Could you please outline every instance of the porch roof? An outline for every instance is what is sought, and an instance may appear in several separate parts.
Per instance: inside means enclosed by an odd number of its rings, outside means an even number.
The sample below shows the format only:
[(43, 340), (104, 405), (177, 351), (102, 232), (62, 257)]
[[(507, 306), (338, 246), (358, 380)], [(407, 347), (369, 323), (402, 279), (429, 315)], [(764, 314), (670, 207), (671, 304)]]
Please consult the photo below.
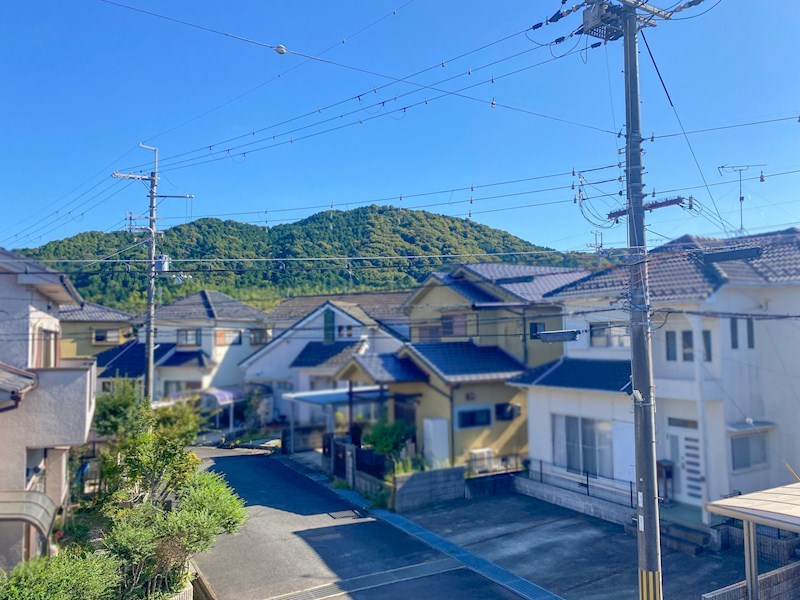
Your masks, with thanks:
[(800, 482), (778, 487), (713, 501), (706, 504), (706, 508), (709, 512), (731, 518), (800, 533)]
[(424, 382), (428, 380), (427, 375), (408, 358), (401, 358), (391, 352), (387, 354), (370, 354), (353, 356), (353, 361), (376, 383), (401, 383)]
[(12, 521), (30, 523), (43, 535), (48, 536), (53, 525), (58, 508), (54, 502), (44, 493), (32, 490), (18, 490), (16, 491), (0, 491), (0, 521)]
[[(288, 393), (282, 395), (283, 399), (320, 406), (333, 405), (347, 405), (349, 402), (349, 389), (332, 389), (328, 390)], [(352, 388), (354, 403), (379, 401), (388, 398), (385, 391), (379, 386), (362, 386)]]

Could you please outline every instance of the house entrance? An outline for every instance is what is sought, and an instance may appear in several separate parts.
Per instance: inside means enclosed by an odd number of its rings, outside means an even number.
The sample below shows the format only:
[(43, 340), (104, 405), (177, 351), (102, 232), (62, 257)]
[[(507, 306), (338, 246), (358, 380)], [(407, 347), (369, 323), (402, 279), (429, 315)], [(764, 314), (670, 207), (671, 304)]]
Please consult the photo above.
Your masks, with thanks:
[(413, 439), (416, 444), (416, 404), (414, 396), (409, 396), (397, 395), (395, 397), (394, 408), (394, 415), (395, 421), (404, 422), (410, 429), (411, 427), (414, 431)]
[(702, 472), (702, 466), (701, 445), (697, 421), (684, 419), (668, 418), (667, 436), (670, 459), (675, 463), (674, 478), (674, 496), (677, 501), (695, 505), (702, 505), (704, 480)]

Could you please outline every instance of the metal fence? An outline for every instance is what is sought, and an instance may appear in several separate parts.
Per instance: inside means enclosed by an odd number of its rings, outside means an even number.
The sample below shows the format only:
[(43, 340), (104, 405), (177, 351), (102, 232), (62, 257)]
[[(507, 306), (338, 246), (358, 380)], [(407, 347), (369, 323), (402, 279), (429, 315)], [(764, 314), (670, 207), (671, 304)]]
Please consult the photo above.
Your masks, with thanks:
[(520, 473), (520, 475), (545, 484), (583, 494), (620, 505), (635, 508), (635, 485), (633, 481), (621, 480), (597, 476), (588, 472), (580, 473), (569, 471), (565, 468), (540, 460), (534, 460), (529, 463), (528, 468)]
[(492, 456), (472, 457), (468, 460), (466, 476), (470, 478), (498, 474), (519, 472), (524, 470), (524, 456), (517, 454), (502, 456)]
[(382, 479), (388, 474), (394, 474), (394, 466), (392, 462), (388, 457), (376, 453), (370, 449), (357, 447), (355, 451), (355, 457), (356, 469), (377, 478)]

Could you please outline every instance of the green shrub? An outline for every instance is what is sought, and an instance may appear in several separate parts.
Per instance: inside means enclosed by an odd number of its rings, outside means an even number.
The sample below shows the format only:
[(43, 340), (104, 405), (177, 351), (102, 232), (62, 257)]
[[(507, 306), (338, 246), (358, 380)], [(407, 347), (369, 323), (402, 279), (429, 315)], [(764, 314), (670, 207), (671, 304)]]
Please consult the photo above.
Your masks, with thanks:
[(114, 557), (100, 553), (80, 553), (72, 551), (67, 551), (57, 556), (35, 559), (19, 565), (7, 576), (0, 572), (0, 597), (4, 600), (111, 600), (117, 597), (119, 579), (119, 563)]

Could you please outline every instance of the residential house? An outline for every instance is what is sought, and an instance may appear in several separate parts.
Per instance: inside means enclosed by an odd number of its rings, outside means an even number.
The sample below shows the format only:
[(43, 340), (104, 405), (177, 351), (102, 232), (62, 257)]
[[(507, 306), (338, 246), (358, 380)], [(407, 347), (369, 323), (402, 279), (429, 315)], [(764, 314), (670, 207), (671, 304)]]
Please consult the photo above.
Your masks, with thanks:
[(353, 382), (385, 386), (390, 418), (404, 421), (415, 427), (415, 442), (431, 465), (458, 464), (500, 464), (528, 453), (525, 396), (518, 388), (507, 385), (507, 380), (524, 372), (527, 368), (550, 361), (561, 354), (560, 344), (545, 344), (538, 338), (541, 331), (561, 328), (560, 307), (543, 299), (545, 293), (587, 275), (586, 270), (488, 263), (462, 265), (449, 274), (433, 273), (407, 301), (404, 308), (409, 317), (411, 341), (391, 355), (381, 355), (370, 360), (356, 355), (336, 377)]
[[(240, 362), (245, 381), (252, 384), (267, 385), (273, 389), (275, 404), (275, 418), (294, 418), (298, 424), (324, 422), (327, 418), (322, 407), (308, 402), (300, 402), (294, 407), (283, 400), (283, 394), (333, 389), (343, 386), (333, 378), (340, 367), (354, 355), (369, 355), (392, 352), (400, 348), (405, 340), (400, 332), (407, 329), (396, 315), (398, 306), (387, 306), (384, 302), (407, 298), (408, 294), (352, 295), (363, 303), (369, 310), (357, 303), (338, 300), (327, 300), (317, 305), (287, 328), (270, 312), (271, 322), (281, 330), (270, 342)], [(291, 306), (305, 308), (315, 304), (319, 297), (313, 302), (292, 302)], [(288, 302), (278, 310), (282, 319), (287, 313)], [(381, 319), (385, 315), (393, 317), (388, 326)], [(380, 318), (372, 316), (368, 310), (379, 313)], [(381, 302), (373, 302), (376, 296), (380, 296)]]
[(3, 300), (0, 328), (0, 438), (4, 447), (0, 464), (0, 569), (9, 570), (18, 562), (49, 552), (50, 535), (56, 515), (68, 500), (68, 458), (70, 447), (86, 443), (95, 405), (95, 367), (92, 359), (65, 359), (60, 356), (59, 341), (61, 334), (59, 307), (84, 301), (63, 274), (11, 252), (0, 249), (0, 285)]
[[(793, 229), (725, 240), (684, 236), (651, 251), (648, 256), (652, 320), (652, 350), (656, 400), (656, 454), (664, 471), (660, 495), (697, 508), (709, 500), (791, 482), (794, 478), (787, 466), (800, 465), (797, 433), (800, 429), (800, 386), (797, 379), (796, 347), (800, 347), (797, 310), (800, 299), (800, 229)], [(545, 295), (565, 308), (565, 328), (585, 331), (579, 340), (565, 344), (565, 357), (527, 372), (515, 380), (528, 394), (530, 459), (567, 478), (591, 476), (597, 483), (634, 480), (634, 436), (630, 378), (629, 314), (626, 310), (627, 267), (616, 265)], [(755, 249), (759, 258), (743, 260), (743, 249)], [(672, 481), (667, 481), (666, 469), (673, 469)]]
[(133, 338), (134, 333), (132, 321), (134, 316), (122, 311), (89, 302), (78, 304), (71, 304), (61, 307), (59, 311), (59, 320), (62, 328), (61, 343), (61, 356), (65, 358), (95, 356), (105, 350), (125, 343)]
[[(166, 401), (201, 392), (209, 408), (228, 408), (232, 413), (233, 404), (245, 400), (244, 376), (237, 365), (241, 360), (266, 344), (269, 337), (265, 313), (249, 305), (217, 291), (203, 290), (172, 303), (157, 307), (155, 311), (155, 401)], [(145, 328), (141, 326), (138, 338), (98, 354), (98, 366), (103, 369), (99, 377), (104, 390), (112, 388), (114, 378), (123, 377), (142, 382), (146, 371)], [(228, 415), (228, 425), (232, 424), (232, 415)]]

